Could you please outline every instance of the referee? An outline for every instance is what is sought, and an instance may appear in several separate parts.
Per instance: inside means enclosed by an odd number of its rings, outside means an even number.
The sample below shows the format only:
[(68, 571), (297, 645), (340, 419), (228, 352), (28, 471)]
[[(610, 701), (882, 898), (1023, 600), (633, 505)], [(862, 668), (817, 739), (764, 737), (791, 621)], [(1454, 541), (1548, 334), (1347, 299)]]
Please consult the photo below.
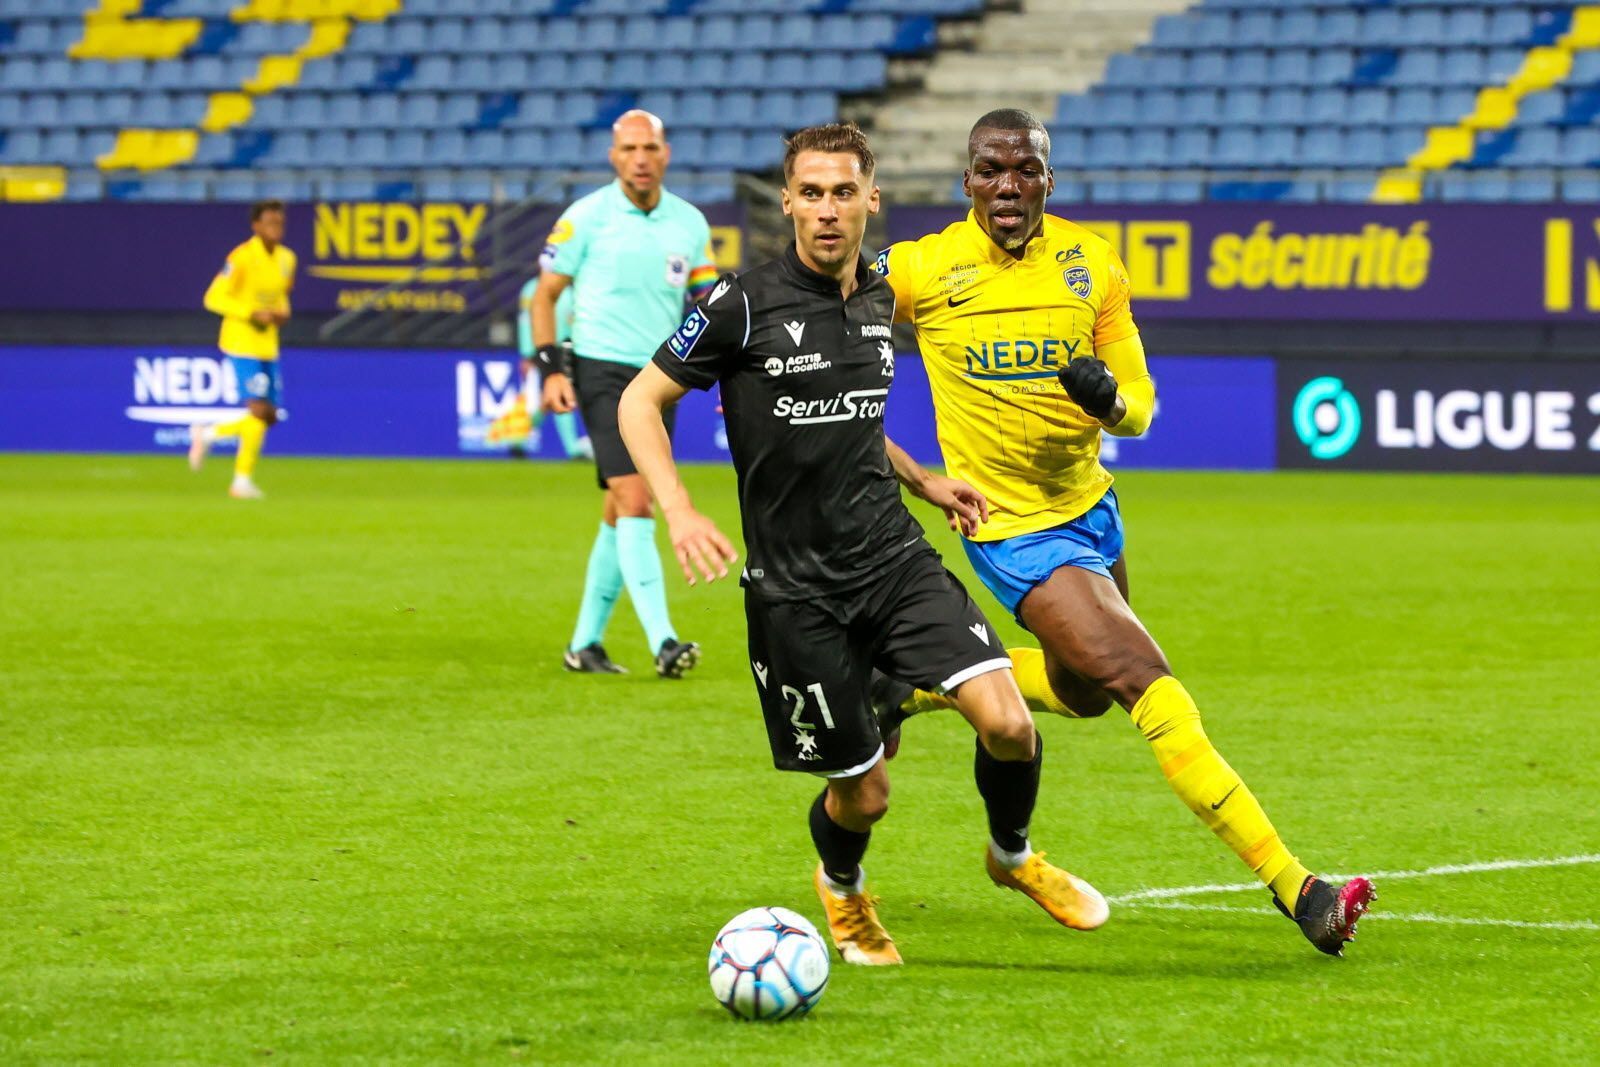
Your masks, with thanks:
[[(609, 158), (618, 180), (572, 204), (555, 224), (541, 259), (541, 273), (530, 303), (536, 358), (544, 374), (543, 407), (558, 414), (579, 409), (589, 432), (601, 488), (605, 490), (603, 519), (590, 554), (577, 622), (563, 659), (566, 669), (577, 672), (624, 673), (609, 657), (601, 641), (615, 603), (624, 585), (646, 634), (658, 676), (677, 679), (698, 663), (699, 646), (679, 640), (668, 614), (649, 489), (635, 469), (617, 430), (617, 404), (624, 388), (681, 320), (687, 300), (695, 299), (715, 281), (708, 222), (697, 208), (662, 188), (671, 152), (659, 117), (633, 109), (616, 120)], [(569, 368), (557, 343), (556, 303), (571, 286), (576, 295), (572, 332), (573, 359)]]
[(623, 436), (661, 502), (685, 577), (720, 577), (733, 557), (731, 542), (693, 506), (674, 465), (663, 415), (691, 389), (721, 386), (748, 556), (742, 576), (751, 667), (776, 767), (819, 775), (828, 783), (810, 807), (809, 828), (820, 859), (813, 881), (842, 959), (864, 965), (900, 964), (901, 956), (879, 920), (861, 868), (872, 826), (888, 809), (887, 750), (868, 698), (872, 670), (949, 693), (977, 733), (974, 773), (988, 816), (990, 839), (982, 859), (993, 882), (1028, 895), (1062, 924), (1092, 930), (1108, 916), (1105, 901), (1092, 887), (1044, 861), (1029, 845), (1028, 831), (1039, 789), (1042, 747), (996, 634), (959, 582), (948, 573), (901, 498), (899, 481), (971, 534), (986, 514), (984, 499), (969, 484), (927, 472), (884, 438), (883, 415), (896, 364), (890, 335), (895, 293), (859, 254), (868, 216), (879, 208), (871, 149), (856, 126), (832, 124), (800, 130), (786, 145), (782, 201), (797, 236), (782, 258), (721, 281), (659, 348), (622, 398), (619, 415)]

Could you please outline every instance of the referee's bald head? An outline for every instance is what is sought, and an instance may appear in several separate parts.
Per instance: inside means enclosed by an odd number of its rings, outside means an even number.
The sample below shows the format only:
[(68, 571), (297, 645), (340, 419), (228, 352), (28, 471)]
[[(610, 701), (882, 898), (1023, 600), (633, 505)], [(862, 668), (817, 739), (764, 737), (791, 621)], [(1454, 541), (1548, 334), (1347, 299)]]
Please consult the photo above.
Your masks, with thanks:
[(646, 130), (660, 140), (665, 141), (664, 123), (658, 116), (645, 110), (635, 108), (624, 112), (613, 122), (612, 131), (615, 139), (625, 134), (634, 135)]
[(978, 153), (986, 131), (1017, 132), (1026, 134), (1030, 140), (1034, 140), (1042, 161), (1048, 164), (1050, 152), (1050, 138), (1046, 126), (1025, 109), (1003, 108), (990, 111), (978, 119), (969, 133), (968, 159), (975, 157)]

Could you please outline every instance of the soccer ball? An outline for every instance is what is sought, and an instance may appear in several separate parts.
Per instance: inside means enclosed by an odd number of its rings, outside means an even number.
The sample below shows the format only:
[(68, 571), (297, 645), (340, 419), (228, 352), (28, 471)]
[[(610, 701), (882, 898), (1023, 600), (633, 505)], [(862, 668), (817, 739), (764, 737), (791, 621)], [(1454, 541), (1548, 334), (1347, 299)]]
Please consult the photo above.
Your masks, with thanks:
[(710, 986), (716, 999), (735, 1016), (749, 1020), (781, 1020), (806, 1014), (818, 1001), (827, 987), (830, 970), (829, 952), (814, 926), (800, 914), (782, 907), (759, 907), (742, 912), (724, 925), (712, 944), (709, 959)]

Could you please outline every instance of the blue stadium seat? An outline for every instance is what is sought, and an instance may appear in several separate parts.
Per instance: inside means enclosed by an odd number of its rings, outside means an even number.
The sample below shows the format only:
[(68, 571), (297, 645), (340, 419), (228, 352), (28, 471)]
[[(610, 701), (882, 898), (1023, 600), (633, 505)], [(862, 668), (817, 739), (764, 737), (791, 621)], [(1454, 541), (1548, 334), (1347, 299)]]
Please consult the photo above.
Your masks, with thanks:
[(1212, 153), (1212, 132), (1204, 127), (1185, 127), (1178, 130), (1173, 137), (1172, 148), (1172, 166), (1177, 168), (1200, 167), (1210, 165)]
[(1274, 167), (1282, 167), (1294, 164), (1298, 158), (1298, 133), (1295, 129), (1287, 127), (1269, 127), (1261, 131), (1260, 144), (1259, 164)]
[(1221, 95), (1221, 104), (1216, 117), (1224, 124), (1253, 124), (1261, 121), (1265, 108), (1263, 91), (1255, 88), (1233, 88), (1224, 91)]
[(1216, 165), (1226, 168), (1242, 168), (1260, 164), (1261, 151), (1260, 139), (1255, 127), (1232, 125), (1222, 127), (1218, 132), (1212, 160)]
[(1469, 49), (1452, 49), (1443, 53), (1438, 81), (1442, 84), (1464, 86), (1482, 86), (1489, 78), (1486, 65), (1487, 57), (1485, 53), (1475, 48)]
[(1283, 87), (1267, 91), (1263, 100), (1262, 120), (1269, 123), (1280, 124), (1298, 124), (1306, 121), (1308, 105), (1308, 90), (1295, 87)]
[(1385, 89), (1367, 88), (1359, 88), (1351, 91), (1348, 95), (1344, 121), (1348, 124), (1360, 124), (1383, 125), (1391, 120), (1391, 100), (1389, 92)]
[(1516, 124), (1523, 125), (1555, 124), (1560, 121), (1565, 109), (1565, 97), (1559, 89), (1551, 89), (1530, 94), (1522, 99), (1517, 109)]
[(1172, 126), (1179, 120), (1179, 97), (1176, 91), (1156, 88), (1148, 90), (1138, 95), (1134, 121), (1147, 125)]
[(385, 165), (389, 158), (389, 137), (385, 131), (377, 129), (360, 129), (353, 132), (349, 148), (349, 161), (351, 165), (361, 167), (373, 167)]
[(1167, 129), (1154, 128), (1135, 130), (1132, 135), (1127, 161), (1131, 166), (1154, 168), (1168, 166), (1171, 150), (1171, 134)]
[(1564, 199), (1575, 202), (1600, 202), (1600, 175), (1583, 174), (1563, 176), (1561, 183), (1561, 194)]
[(1497, 44), (1510, 44), (1520, 42), (1531, 36), (1534, 28), (1534, 13), (1528, 8), (1505, 5), (1497, 7), (1488, 13), (1487, 26), (1483, 39), (1486, 43)]
[(1592, 166), (1600, 164), (1600, 129), (1591, 127), (1565, 129), (1562, 134), (1562, 156), (1565, 164), (1571, 166)]
[(1209, 88), (1194, 88), (1183, 91), (1178, 99), (1178, 120), (1185, 124), (1214, 124), (1221, 109), (1221, 94), (1218, 89)]
[(1562, 164), (1562, 145), (1560, 131), (1551, 125), (1514, 129), (1514, 146), (1498, 161), (1505, 166), (1552, 167)]

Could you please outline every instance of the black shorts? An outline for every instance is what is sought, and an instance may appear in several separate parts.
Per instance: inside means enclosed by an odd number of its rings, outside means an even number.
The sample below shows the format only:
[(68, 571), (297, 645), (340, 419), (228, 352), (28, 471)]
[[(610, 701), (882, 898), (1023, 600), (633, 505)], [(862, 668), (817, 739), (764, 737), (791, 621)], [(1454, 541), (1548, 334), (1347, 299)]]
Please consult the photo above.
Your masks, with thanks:
[(928, 547), (895, 564), (871, 584), (847, 593), (801, 601), (763, 601), (746, 589), (745, 601), (750, 658), (775, 764), (780, 769), (812, 772), (830, 777), (848, 777), (868, 771), (884, 751), (868, 692), (873, 668), (921, 688), (953, 688), (971, 677), (1012, 666), (998, 635), (956, 577), (945, 570), (937, 554)]
[[(606, 488), (608, 479), (638, 473), (618, 431), (617, 408), (623, 391), (638, 373), (640, 368), (617, 362), (577, 356), (574, 360), (573, 383), (582, 417), (592, 445), (600, 488)], [(663, 412), (669, 439), (674, 429), (675, 412), (675, 408)]]

